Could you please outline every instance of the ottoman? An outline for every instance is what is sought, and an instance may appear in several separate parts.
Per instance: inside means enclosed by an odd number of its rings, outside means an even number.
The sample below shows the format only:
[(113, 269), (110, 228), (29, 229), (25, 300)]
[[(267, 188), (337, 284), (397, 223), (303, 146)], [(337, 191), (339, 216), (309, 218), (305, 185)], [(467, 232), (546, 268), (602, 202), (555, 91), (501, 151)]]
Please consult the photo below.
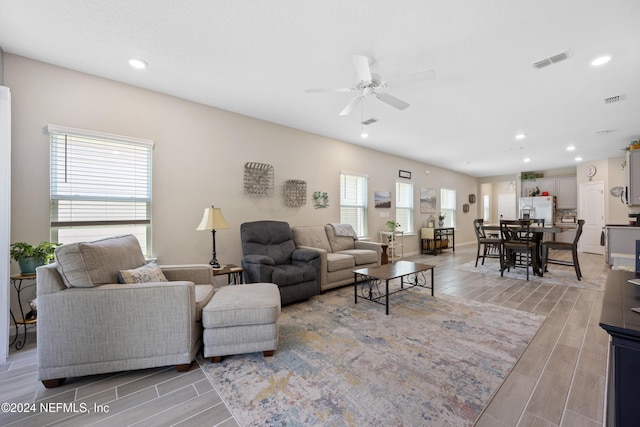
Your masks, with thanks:
[(255, 283), (240, 285), (229, 285), (217, 290), (212, 299), (202, 310), (204, 357), (208, 357), (210, 361), (216, 363), (221, 361), (222, 356), (257, 352), (263, 352), (264, 356), (272, 356), (278, 344), (278, 319), (281, 307), (280, 293), (277, 285), (270, 283)]

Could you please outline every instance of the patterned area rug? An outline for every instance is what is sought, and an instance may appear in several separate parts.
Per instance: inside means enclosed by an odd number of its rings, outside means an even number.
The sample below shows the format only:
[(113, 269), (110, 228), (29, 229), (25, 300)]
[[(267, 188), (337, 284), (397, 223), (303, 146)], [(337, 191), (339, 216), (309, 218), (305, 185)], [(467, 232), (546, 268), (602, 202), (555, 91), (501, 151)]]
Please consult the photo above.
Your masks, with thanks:
[(488, 403), (543, 322), (543, 316), (448, 296), (430, 297), (429, 290), (417, 288), (391, 296), (389, 317), (384, 314), (384, 306), (362, 300), (354, 306), (352, 288), (348, 287), (317, 296), (306, 302), (284, 307), (280, 319), (280, 343), (274, 357), (263, 358), (261, 353), (225, 357), (220, 364), (202, 363), (202, 367), (241, 425), (290, 426), (328, 425), (335, 426), (423, 425), (436, 426), (471, 426)]
[[(603, 291), (606, 281), (606, 273), (600, 274), (595, 277), (585, 277), (584, 275), (580, 281), (577, 280), (574, 268), (565, 266), (553, 265), (548, 266), (549, 271), (544, 273), (543, 277), (535, 276), (530, 272), (530, 279), (539, 282), (550, 285), (561, 285)], [(487, 260), (483, 266), (480, 259), (478, 263), (478, 267), (475, 267), (475, 260), (455, 267), (455, 269), (465, 271), (490, 275), (501, 278), (500, 273), (499, 260), (495, 259)], [(524, 268), (511, 268), (510, 271), (504, 271), (504, 278), (514, 278), (526, 280), (526, 272)]]

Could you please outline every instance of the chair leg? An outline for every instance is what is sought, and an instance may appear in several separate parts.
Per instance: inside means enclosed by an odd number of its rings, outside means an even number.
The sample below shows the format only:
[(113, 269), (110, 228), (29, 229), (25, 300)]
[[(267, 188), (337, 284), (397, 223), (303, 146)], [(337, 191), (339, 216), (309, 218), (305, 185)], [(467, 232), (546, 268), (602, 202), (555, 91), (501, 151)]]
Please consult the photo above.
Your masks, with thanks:
[(531, 251), (529, 250), (527, 250), (526, 263), (525, 267), (526, 269), (526, 279), (528, 282), (529, 278), (529, 271), (530, 259)]
[(477, 250), (477, 254), (475, 263), (475, 267), (477, 267), (479, 256), (480, 258), (480, 248), (481, 244), (478, 242)]
[(577, 251), (573, 250), (572, 249), (572, 254), (575, 272), (576, 272), (577, 279), (580, 281), (582, 276), (581, 273), (578, 260), (578, 256)]
[(488, 250), (488, 248), (487, 244), (484, 244), (484, 248), (482, 260), (482, 265), (484, 265)]

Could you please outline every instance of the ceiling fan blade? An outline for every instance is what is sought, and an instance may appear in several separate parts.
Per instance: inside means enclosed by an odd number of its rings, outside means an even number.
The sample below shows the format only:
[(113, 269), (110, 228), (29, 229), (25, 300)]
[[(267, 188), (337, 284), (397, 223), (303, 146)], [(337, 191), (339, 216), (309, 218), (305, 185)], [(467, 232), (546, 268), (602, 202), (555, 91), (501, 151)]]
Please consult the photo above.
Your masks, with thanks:
[(334, 92), (345, 93), (349, 92), (353, 92), (357, 89), (353, 88), (323, 88), (319, 89), (306, 89), (305, 93), (315, 93)]
[(360, 81), (367, 82), (371, 82), (372, 78), (370, 69), (369, 58), (365, 56), (356, 55), (355, 54), (353, 58), (356, 69), (357, 74)]
[(379, 100), (400, 110), (404, 110), (411, 105), (393, 96), (386, 93), (377, 94), (377, 92), (375, 95)]
[(339, 114), (341, 116), (345, 116), (349, 114), (353, 109), (355, 107), (360, 103), (363, 97), (364, 96), (361, 95), (354, 97), (345, 107)]
[(428, 70), (397, 77), (386, 81), (382, 82), (382, 85), (386, 87), (394, 87), (398, 85), (410, 83), (416, 83), (429, 80), (435, 79), (436, 75), (436, 71), (432, 69), (433, 70)]

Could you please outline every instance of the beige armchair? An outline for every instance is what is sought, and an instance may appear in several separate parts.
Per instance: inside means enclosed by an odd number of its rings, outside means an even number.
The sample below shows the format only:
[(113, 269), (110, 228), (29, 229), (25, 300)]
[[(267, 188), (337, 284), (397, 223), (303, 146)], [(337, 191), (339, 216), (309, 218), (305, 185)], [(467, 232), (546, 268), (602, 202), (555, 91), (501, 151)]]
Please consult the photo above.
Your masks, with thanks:
[[(59, 386), (66, 377), (80, 376), (177, 364), (178, 370), (188, 370), (202, 344), (202, 330), (201, 315), (203, 306), (209, 302), (214, 292), (211, 282), (211, 270), (209, 265), (175, 266), (163, 268), (160, 279), (145, 269), (145, 260), (136, 238), (132, 235), (115, 237), (94, 242), (64, 245), (56, 249), (56, 263), (37, 268), (38, 324), (38, 377), (47, 388)], [(123, 272), (144, 283), (118, 284), (118, 275), (123, 276)], [(134, 275), (142, 270), (140, 278)]]

